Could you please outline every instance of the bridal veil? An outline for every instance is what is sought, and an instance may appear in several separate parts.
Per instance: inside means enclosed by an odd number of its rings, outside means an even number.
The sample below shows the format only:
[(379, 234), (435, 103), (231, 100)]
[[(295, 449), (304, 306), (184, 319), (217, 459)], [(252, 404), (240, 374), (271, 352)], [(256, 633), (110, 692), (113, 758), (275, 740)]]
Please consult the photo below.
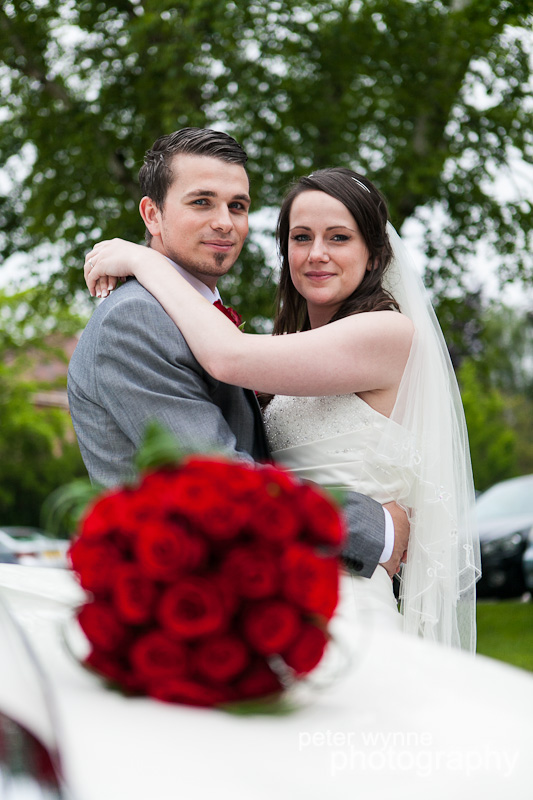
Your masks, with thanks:
[[(405, 630), (431, 640), (473, 651), (476, 643), (475, 609), (475, 584), (481, 573), (479, 544), (474, 515), (475, 498), (465, 419), (459, 390), (446, 345), (426, 290), (411, 261), (408, 251), (392, 225), (388, 222), (387, 230), (394, 254), (384, 284), (400, 305), (401, 311), (413, 321), (416, 332), (390, 421), (400, 425), (411, 435), (399, 444), (405, 452), (395, 455), (395, 461), (399, 455), (407, 471), (415, 474), (400, 502), (409, 510), (411, 526), (408, 558), (402, 569), (400, 600)], [(392, 438), (385, 431), (377, 462), (386, 472)]]

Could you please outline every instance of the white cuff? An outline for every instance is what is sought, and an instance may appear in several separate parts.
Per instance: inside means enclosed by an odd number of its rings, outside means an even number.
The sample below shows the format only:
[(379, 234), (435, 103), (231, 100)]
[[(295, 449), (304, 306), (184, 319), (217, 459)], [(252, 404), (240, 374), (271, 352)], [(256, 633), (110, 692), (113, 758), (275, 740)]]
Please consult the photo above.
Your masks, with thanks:
[(383, 563), (387, 561), (391, 558), (393, 551), (395, 538), (394, 523), (391, 514), (387, 509), (383, 508), (385, 516), (385, 542), (383, 551), (378, 563)]

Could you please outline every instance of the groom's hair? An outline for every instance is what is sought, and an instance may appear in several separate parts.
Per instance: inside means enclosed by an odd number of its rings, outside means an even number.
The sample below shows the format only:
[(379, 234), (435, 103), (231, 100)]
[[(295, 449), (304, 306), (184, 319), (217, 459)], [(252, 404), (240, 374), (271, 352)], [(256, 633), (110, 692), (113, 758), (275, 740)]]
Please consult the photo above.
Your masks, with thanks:
[[(234, 138), (223, 132), (207, 129), (188, 127), (176, 131), (170, 134), (159, 137), (145, 155), (143, 165), (139, 172), (139, 180), (142, 196), (147, 196), (151, 198), (159, 209), (163, 208), (167, 193), (176, 176), (172, 169), (171, 163), (174, 157), (179, 154), (188, 154), (216, 158), (231, 164), (237, 164), (245, 167), (248, 157), (244, 150)], [(146, 237), (149, 244), (151, 234), (147, 231)]]

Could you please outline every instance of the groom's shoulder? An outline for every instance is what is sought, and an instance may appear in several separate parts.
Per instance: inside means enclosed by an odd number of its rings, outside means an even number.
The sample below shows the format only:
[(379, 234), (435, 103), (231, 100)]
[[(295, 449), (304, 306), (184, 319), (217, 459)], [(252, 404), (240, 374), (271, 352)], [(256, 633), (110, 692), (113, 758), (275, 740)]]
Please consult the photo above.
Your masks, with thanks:
[(125, 283), (119, 285), (105, 300), (101, 301), (93, 315), (104, 315), (124, 306), (133, 306), (137, 304), (154, 306), (154, 309), (158, 307), (163, 310), (158, 301), (134, 278), (128, 278)]
[(126, 341), (131, 339), (140, 340), (146, 343), (150, 340), (165, 341), (171, 337), (173, 341), (184, 341), (179, 331), (158, 301), (135, 279), (128, 279), (124, 284), (120, 284), (114, 291), (97, 306), (81, 335), (74, 355), (78, 360), (101, 347), (107, 347), (110, 342)]
[(116, 320), (121, 326), (136, 322), (139, 314), (159, 317), (165, 321), (170, 319), (158, 301), (136, 279), (132, 278), (120, 285), (106, 298), (100, 302), (90, 318), (87, 328), (97, 328), (104, 324), (111, 324)]

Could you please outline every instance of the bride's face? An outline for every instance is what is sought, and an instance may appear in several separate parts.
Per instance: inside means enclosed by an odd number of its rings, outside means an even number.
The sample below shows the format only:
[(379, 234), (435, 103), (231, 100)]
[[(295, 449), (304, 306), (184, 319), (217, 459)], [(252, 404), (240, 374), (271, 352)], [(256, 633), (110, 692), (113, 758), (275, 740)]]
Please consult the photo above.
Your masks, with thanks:
[(291, 207), (288, 252), (291, 279), (298, 292), (306, 299), (311, 327), (317, 327), (328, 322), (336, 312), (344, 300), (352, 294), (362, 281), (366, 270), (371, 268), (370, 254), (353, 216), (342, 202), (321, 191), (304, 191), (296, 197)]

